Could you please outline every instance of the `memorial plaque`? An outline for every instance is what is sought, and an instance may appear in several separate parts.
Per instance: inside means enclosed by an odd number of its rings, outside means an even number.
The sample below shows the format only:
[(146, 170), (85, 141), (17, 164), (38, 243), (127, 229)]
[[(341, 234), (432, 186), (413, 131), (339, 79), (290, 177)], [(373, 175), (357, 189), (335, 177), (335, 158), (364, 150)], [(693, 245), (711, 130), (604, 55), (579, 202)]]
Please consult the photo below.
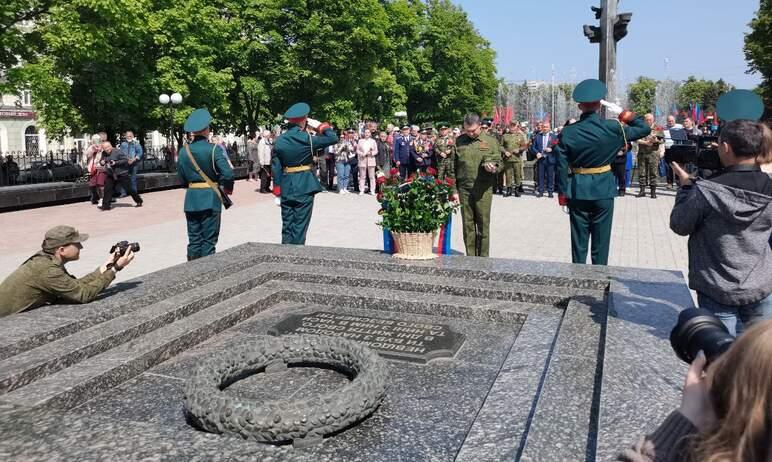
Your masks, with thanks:
[(424, 364), (433, 359), (442, 358), (453, 358), (465, 340), (465, 336), (452, 330), (448, 325), (423, 323), (394, 319), (389, 319), (341, 314), (323, 311), (302, 315), (290, 315), (271, 329), (269, 333), (273, 335), (300, 334), (308, 334), (341, 337), (364, 343), (384, 357), (394, 359)]

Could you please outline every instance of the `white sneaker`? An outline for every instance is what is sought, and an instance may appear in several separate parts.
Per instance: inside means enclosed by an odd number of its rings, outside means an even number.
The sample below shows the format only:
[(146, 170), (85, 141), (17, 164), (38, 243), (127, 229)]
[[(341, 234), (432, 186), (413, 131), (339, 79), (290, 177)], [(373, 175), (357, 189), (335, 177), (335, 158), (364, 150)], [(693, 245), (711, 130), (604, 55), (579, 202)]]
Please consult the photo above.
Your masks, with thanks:
[(365, 193), (364, 192), (360, 192), (359, 195), (359, 196), (363, 196)]

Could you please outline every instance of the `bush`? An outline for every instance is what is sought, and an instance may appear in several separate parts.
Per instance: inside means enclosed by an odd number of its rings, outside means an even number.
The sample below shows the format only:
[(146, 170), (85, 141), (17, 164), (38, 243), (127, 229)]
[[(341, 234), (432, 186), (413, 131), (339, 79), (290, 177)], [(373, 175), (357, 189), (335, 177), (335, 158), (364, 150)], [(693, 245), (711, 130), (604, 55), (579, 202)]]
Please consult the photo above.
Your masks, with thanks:
[(437, 230), (446, 223), (450, 215), (458, 208), (458, 204), (451, 202), (453, 179), (442, 181), (435, 178), (436, 170), (429, 168), (427, 173), (420, 173), (418, 177), (413, 175), (402, 184), (394, 168), (389, 179), (379, 175), (378, 183), (383, 185), (383, 191), (376, 196), (383, 208), (378, 212), (382, 217), (382, 221), (377, 224), (393, 232), (404, 233), (430, 233)]

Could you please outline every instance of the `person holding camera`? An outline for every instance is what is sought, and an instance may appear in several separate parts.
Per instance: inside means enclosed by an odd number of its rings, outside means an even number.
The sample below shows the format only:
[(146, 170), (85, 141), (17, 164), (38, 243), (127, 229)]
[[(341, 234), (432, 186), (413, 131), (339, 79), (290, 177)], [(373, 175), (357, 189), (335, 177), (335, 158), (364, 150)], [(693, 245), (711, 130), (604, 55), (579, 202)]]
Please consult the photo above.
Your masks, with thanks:
[(111, 211), (111, 203), (116, 185), (128, 191), (135, 203), (136, 208), (143, 206), (143, 201), (132, 184), (130, 183), (129, 172), (130, 164), (127, 155), (119, 149), (115, 149), (109, 141), (104, 141), (102, 144), (103, 158), (101, 162), (106, 169), (106, 173), (103, 199), (100, 209), (104, 211)]
[(79, 279), (69, 274), (65, 268), (66, 263), (79, 259), (82, 242), (87, 241), (88, 235), (79, 233), (74, 227), (61, 225), (53, 228), (46, 232), (41, 251), (29, 258), (0, 284), (0, 317), (6, 316), (22, 311), (57, 302), (70, 303), (87, 303), (93, 301), (114, 279), (117, 273), (134, 260), (134, 254), (131, 248), (126, 249), (116, 248), (103, 265), (91, 273)]
[[(710, 310), (725, 324), (732, 335), (740, 334), (743, 328), (763, 319), (772, 319), (772, 250), (769, 245), (772, 228), (772, 178), (761, 170), (760, 165), (772, 160), (769, 139), (769, 129), (762, 123), (757, 122), (764, 109), (759, 97), (742, 89), (722, 95), (718, 106), (719, 116), (727, 122), (721, 131), (718, 141), (718, 154), (724, 170), (708, 179), (694, 179), (675, 161), (672, 167), (681, 184), (670, 219), (670, 227), (677, 234), (689, 237), (689, 287), (697, 292), (699, 306)], [(743, 325), (736, 325), (739, 318)]]
[(686, 376), (681, 403), (653, 433), (638, 440), (637, 444), (618, 455), (618, 460), (632, 462), (667, 461), (753, 461), (760, 462), (772, 460), (772, 351), (772, 321), (764, 321), (756, 324), (730, 346), (726, 352), (708, 362), (708, 358), (702, 352), (692, 361)]

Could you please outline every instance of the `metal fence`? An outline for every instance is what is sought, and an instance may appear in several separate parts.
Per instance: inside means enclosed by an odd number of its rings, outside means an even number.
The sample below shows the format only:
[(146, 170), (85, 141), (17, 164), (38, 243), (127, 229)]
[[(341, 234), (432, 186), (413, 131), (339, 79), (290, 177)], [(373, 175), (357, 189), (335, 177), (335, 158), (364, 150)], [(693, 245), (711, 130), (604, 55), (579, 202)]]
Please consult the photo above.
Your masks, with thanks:
[[(56, 151), (41, 153), (29, 153), (24, 151), (0, 153), (0, 187), (6, 186), (60, 182), (88, 182), (88, 175), (86, 161), (83, 151), (72, 150), (70, 151)], [(138, 173), (149, 173), (176, 172), (176, 158), (159, 149), (148, 149), (139, 164)], [(241, 148), (237, 150), (229, 150), (229, 156), (234, 166), (238, 166), (246, 162), (241, 153), (245, 151)]]

